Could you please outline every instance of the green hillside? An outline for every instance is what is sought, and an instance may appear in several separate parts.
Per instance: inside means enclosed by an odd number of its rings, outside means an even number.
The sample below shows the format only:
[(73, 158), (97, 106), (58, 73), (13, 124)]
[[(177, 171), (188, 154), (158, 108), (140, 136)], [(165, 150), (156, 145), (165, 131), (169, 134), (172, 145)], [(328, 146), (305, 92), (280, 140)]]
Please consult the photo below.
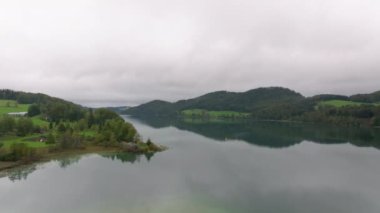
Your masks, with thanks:
[(297, 102), (302, 100), (305, 98), (300, 94), (289, 89), (278, 87), (270, 87), (268, 88), (259, 88), (240, 93), (234, 92), (220, 91), (207, 94), (196, 98), (185, 100), (181, 100), (174, 103), (156, 100), (139, 106), (131, 108), (125, 111), (127, 114), (136, 115), (145, 115), (168, 116), (179, 115), (182, 111), (192, 109), (200, 109), (210, 111), (231, 111), (243, 113), (249, 113), (255, 110), (268, 106), (279, 103)]
[(380, 101), (380, 91), (378, 91), (368, 94), (359, 94), (351, 96), (350, 95), (350, 100), (357, 102), (370, 103), (379, 103)]
[(233, 118), (240, 117), (249, 118), (255, 120), (284, 120), (301, 122), (322, 123), (329, 123), (344, 126), (380, 126), (380, 92), (349, 96), (330, 94), (322, 94), (309, 97), (304, 97), (300, 94), (287, 88), (275, 87), (255, 89), (240, 93), (234, 92), (221, 91), (209, 93), (199, 97), (185, 100), (178, 101), (173, 103), (158, 100), (146, 103), (139, 106), (130, 108), (124, 112), (128, 114), (142, 117), (147, 116), (198, 118), (208, 119), (213, 118)]

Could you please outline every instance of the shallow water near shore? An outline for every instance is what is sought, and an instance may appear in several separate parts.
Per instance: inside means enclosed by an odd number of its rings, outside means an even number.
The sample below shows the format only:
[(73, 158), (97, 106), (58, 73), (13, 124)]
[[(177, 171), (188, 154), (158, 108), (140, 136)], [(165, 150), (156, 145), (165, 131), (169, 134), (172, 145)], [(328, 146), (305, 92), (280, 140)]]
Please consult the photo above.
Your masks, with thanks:
[(311, 213), (334, 212), (355, 213), (359, 212), (374, 213), (380, 212), (380, 185), (378, 181), (380, 177), (380, 139), (378, 130), (337, 128), (266, 122), (248, 123), (228, 122), (180, 121), (166, 121), (162, 119), (142, 120), (126, 117), (125, 119), (133, 123), (144, 139), (150, 138), (155, 142), (169, 147), (167, 151), (148, 155), (116, 154), (111, 153), (78, 155), (66, 157), (48, 162), (19, 167), (3, 173), (0, 178), (0, 200), (1, 212), (12, 213), (34, 212), (38, 213), (95, 212), (258, 212), (273, 213), (282, 212)]

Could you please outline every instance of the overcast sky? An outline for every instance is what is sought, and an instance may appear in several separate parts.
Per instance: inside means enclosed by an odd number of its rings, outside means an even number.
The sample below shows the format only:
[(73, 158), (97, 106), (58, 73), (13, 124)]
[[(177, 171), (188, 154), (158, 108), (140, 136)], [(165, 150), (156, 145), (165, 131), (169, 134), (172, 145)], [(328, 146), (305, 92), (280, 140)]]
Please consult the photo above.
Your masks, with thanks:
[(133, 105), (154, 99), (175, 100), (187, 98), (218, 90), (243, 91), (262, 86), (279, 86), (288, 87), (308, 96), (319, 93), (333, 93), (348, 94), (380, 90), (380, 0), (374, 0), (102, 0), (0, 0), (0, 87), (26, 91), (41, 92), (67, 99), (86, 105)]

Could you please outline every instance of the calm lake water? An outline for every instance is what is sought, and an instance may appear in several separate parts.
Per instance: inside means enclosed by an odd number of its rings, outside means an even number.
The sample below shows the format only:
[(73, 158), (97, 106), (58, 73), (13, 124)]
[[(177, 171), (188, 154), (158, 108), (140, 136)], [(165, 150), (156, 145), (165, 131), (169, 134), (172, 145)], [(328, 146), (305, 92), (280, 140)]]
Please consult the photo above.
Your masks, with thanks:
[(80, 156), (74, 156), (0, 173), (0, 213), (57, 213), (76, 212), (80, 213), (115, 212), (166, 212), (203, 212), (296, 213), (380, 213), (380, 134), (378, 130), (345, 129), (296, 124), (264, 122), (257, 123), (215, 122), (211, 123), (197, 120), (176, 121), (164, 120), (139, 120), (125, 117), (134, 124), (145, 140), (150, 137), (153, 141), (170, 147), (167, 151), (147, 156), (103, 154), (92, 154)]

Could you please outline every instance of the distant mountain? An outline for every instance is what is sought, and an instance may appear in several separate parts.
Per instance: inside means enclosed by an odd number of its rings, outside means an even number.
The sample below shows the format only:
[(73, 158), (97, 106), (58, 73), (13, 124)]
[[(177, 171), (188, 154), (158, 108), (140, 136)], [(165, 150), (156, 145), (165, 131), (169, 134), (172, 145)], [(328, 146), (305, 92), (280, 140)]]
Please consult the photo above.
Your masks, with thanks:
[(378, 91), (368, 94), (357, 94), (349, 96), (339, 95), (330, 94), (326, 94), (316, 95), (312, 97), (310, 97), (310, 99), (318, 101), (338, 100), (343, 100), (356, 102), (367, 103), (379, 103), (380, 101), (380, 91)]
[(126, 110), (125, 109), (125, 113), (133, 115), (145, 115), (164, 116), (171, 116), (176, 114), (176, 105), (169, 102), (159, 100), (155, 100), (150, 102), (140, 105), (136, 107), (132, 107)]
[(380, 102), (380, 91), (378, 91), (368, 94), (359, 94), (351, 96), (350, 95), (350, 100), (353, 101), (369, 103), (373, 103)]
[(240, 93), (238, 92), (219, 91), (210, 93), (191, 99), (178, 101), (173, 103), (159, 100), (149, 102), (136, 107), (132, 107), (126, 111), (127, 114), (136, 115), (149, 115), (164, 116), (175, 115), (182, 110), (191, 109), (202, 109), (212, 111), (219, 111), (224, 110), (242, 112), (251, 112), (257, 109), (279, 103), (299, 102), (305, 99), (301, 94), (286, 88), (278, 87), (270, 87), (266, 88), (259, 88)]
[(348, 101), (350, 98), (347, 96), (342, 95), (326, 94), (319, 94), (321, 95), (317, 95), (310, 97), (309, 98), (310, 101), (314, 101), (317, 102), (322, 101), (337, 100), (341, 100)]
[(125, 106), (118, 106), (114, 107), (105, 107), (108, 109), (117, 113), (121, 113), (130, 108), (131, 107)]
[(206, 94), (192, 99), (182, 100), (173, 103), (159, 100), (146, 103), (136, 107), (131, 107), (124, 113), (140, 117), (149, 116), (171, 117), (176, 116), (193, 119), (196, 118), (206, 119), (221, 118), (227, 118), (238, 119), (237, 114), (241, 113), (250, 115), (241, 118), (248, 118), (258, 120), (280, 120), (297, 121), (315, 123), (329, 123), (344, 126), (380, 126), (380, 91), (368, 94), (360, 94), (349, 96), (330, 94), (323, 94), (310, 97), (304, 97), (301, 94), (289, 89), (280, 87), (256, 88), (245, 92), (237, 92), (219, 91)]

